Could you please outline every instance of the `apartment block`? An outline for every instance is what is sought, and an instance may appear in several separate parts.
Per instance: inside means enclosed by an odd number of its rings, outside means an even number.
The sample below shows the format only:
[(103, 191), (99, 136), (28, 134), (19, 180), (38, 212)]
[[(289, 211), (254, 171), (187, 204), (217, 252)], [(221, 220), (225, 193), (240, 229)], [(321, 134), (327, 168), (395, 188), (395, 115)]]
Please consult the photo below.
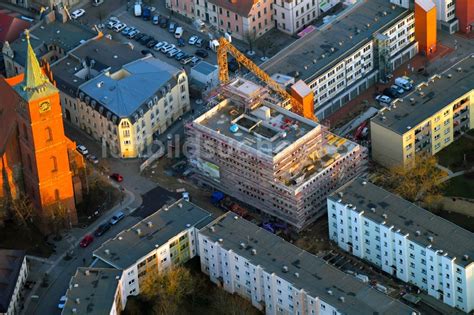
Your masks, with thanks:
[(11, 315), (16, 315), (21, 313), (23, 304), (23, 300), (21, 295), (21, 291), (28, 277), (29, 270), (26, 258), (26, 251), (21, 250), (0, 249), (0, 268), (1, 272), (0, 277), (0, 282), (2, 290), (0, 297), (0, 314)]
[(418, 53), (418, 46), (415, 40), (415, 23), (413, 11), (391, 4), (386, 0), (370, 0), (347, 8), (338, 15), (335, 20), (306, 35), (291, 46), (285, 49), (263, 64), (262, 68), (271, 75), (276, 74), (288, 74), (302, 80), (311, 87), (314, 93), (316, 115), (321, 119), (325, 118), (361, 93), (380, 79), (384, 80), (393, 70), (409, 60)]
[(438, 27), (442, 30), (448, 31), (451, 34), (459, 30), (459, 21), (456, 15), (456, 0), (433, 0), (436, 6), (437, 13)]
[(168, 9), (192, 19), (199, 19), (213, 26), (221, 32), (226, 32), (232, 34), (232, 36), (244, 41), (247, 33), (258, 38), (275, 26), (273, 19), (272, 1), (268, 0), (186, 0), (182, 1), (172, 0), (166, 0), (166, 5)]
[(282, 31), (289, 34), (295, 34), (316, 19), (323, 13), (328, 11), (340, 2), (340, 0), (285, 0), (276, 0), (273, 4), (274, 15), (273, 16), (277, 28)]
[(212, 221), (212, 215), (206, 211), (184, 200), (179, 200), (172, 204), (165, 206), (130, 228), (119, 233), (115, 237), (104, 242), (93, 254), (99, 265), (117, 269), (123, 271), (122, 282), (122, 300), (131, 295), (138, 295), (140, 283), (148, 272), (161, 271), (174, 265), (183, 263), (197, 255), (197, 230)]
[(467, 131), (474, 128), (474, 72), (474, 54), (465, 58), (450, 68), (439, 74), (433, 75), (429, 80), (418, 85), (416, 89), (402, 99), (397, 100), (391, 107), (387, 108), (371, 119), (370, 127), (371, 133), (372, 157), (375, 161), (387, 167), (402, 165), (409, 167), (414, 165), (417, 153), (424, 152), (433, 155), (449, 145)]
[(474, 248), (473, 244), (474, 234), (383, 189), (359, 178), (343, 186), (328, 198), (328, 214), (329, 236), (338, 246), (356, 256), (370, 262), (384, 271), (403, 281), (417, 286), (430, 295), (453, 307), (457, 308), (467, 313), (474, 309)]
[[(62, 23), (58, 21), (53, 21), (49, 23), (43, 22), (37, 24), (30, 29), (30, 42), (37, 57), (40, 61), (44, 61), (52, 64), (62, 57), (66, 56), (68, 52), (90, 40), (98, 37), (97, 33), (86, 27), (77, 23), (71, 22)], [(12, 77), (24, 72), (27, 52), (27, 48), (25, 35), (23, 35), (13, 42), (3, 46), (2, 51), (4, 58), (6, 77)]]
[(309, 224), (325, 213), (325, 197), (334, 189), (365, 170), (367, 152), (364, 147), (328, 132), (325, 127), (285, 109), (283, 103), (278, 101), (268, 89), (242, 78), (236, 78), (223, 89), (221, 102), (186, 126), (186, 131), (189, 147), (189, 159), (194, 171), (196, 179), (201, 183), (232, 196), (252, 206), (268, 215), (278, 218), (299, 229)]
[(69, 287), (65, 295), (67, 299), (61, 313), (62, 315), (81, 314), (91, 314), (114, 315), (118, 315), (124, 310), (126, 303), (126, 296), (122, 296), (122, 289), (123, 285), (122, 276), (122, 270), (107, 268), (93, 268), (79, 267), (74, 275), (70, 280)]
[(199, 253), (202, 272), (210, 276), (210, 280), (228, 292), (239, 295), (251, 301), (252, 305), (267, 314), (319, 314), (323, 315), (362, 314), (404, 314), (415, 315), (419, 313), (410, 307), (380, 292), (330, 265), (323, 260), (289, 243), (275, 235), (229, 212), (199, 231)]

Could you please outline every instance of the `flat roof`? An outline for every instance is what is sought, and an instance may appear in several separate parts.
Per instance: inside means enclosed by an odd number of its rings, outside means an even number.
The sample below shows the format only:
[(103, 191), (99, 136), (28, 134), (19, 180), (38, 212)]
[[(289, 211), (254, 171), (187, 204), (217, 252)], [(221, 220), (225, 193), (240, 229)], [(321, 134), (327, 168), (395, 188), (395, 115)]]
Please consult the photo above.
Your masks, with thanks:
[(217, 66), (204, 61), (201, 61), (192, 68), (192, 70), (196, 71), (205, 75), (208, 75), (212, 73), (217, 71), (218, 67)]
[(299, 78), (307, 82), (311, 81), (318, 76), (331, 68), (344, 57), (369, 42), (374, 34), (385, 30), (410, 13), (410, 11), (395, 5), (386, 0), (370, 0), (368, 1), (360, 1), (344, 10), (337, 18), (321, 28), (306, 35), (284, 49), (262, 65), (261, 68), (270, 74), (279, 73), (290, 74), (296, 71), (300, 74)]
[[(97, 33), (89, 28), (73, 21), (62, 23), (58, 21), (54, 21), (47, 24), (44, 22), (30, 31), (30, 42), (35, 52), (39, 59), (48, 52), (47, 45), (54, 43), (62, 48), (67, 52), (78, 46), (83, 42), (97, 36)], [(23, 33), (20, 38), (10, 44), (11, 47), (14, 52), (14, 61), (23, 66), (25, 65), (27, 48), (25, 36)]]
[(13, 295), (18, 278), (26, 253), (25, 251), (21, 250), (0, 249), (0, 312), (7, 313), (12, 296)]
[(160, 89), (169, 83), (173, 86), (176, 84), (178, 75), (185, 70), (178, 69), (167, 63), (151, 56), (148, 56), (124, 65), (121, 69), (114, 72), (103, 73), (79, 86), (79, 90), (95, 100), (106, 109), (121, 118), (130, 118), (142, 108), (145, 113), (148, 109), (146, 103), (151, 100), (156, 94), (161, 93)]
[(438, 112), (451, 103), (474, 89), (474, 55), (473, 53), (440, 74), (432, 76), (427, 82), (418, 85), (419, 89), (417, 88), (403, 98), (403, 102), (398, 101), (388, 110), (384, 110), (370, 120), (372, 122), (391, 130), (400, 135), (404, 134)]
[(122, 270), (107, 268), (96, 268), (78, 267), (75, 274), (71, 279), (70, 286), (66, 293), (67, 301), (61, 314), (65, 315), (74, 314), (110, 314), (119, 283), (122, 274)]
[[(227, 250), (231, 250), (238, 255), (259, 266), (270, 274), (274, 273), (279, 277), (290, 283), (297, 289), (302, 289), (313, 297), (317, 297), (336, 308), (340, 312), (346, 314), (413, 314), (414, 310), (408, 306), (374, 289), (358, 280), (353, 276), (345, 273), (326, 263), (323, 259), (313, 255), (297, 247), (275, 235), (240, 217), (236, 217), (232, 212), (229, 212), (199, 231), (200, 233)], [(252, 249), (256, 249), (256, 255), (252, 255)], [(288, 268), (287, 272), (283, 271), (284, 265)], [(245, 247), (240, 247), (243, 242)], [(344, 297), (344, 302), (339, 298)]]
[[(408, 239), (425, 247), (430, 245), (433, 250), (441, 250), (449, 256), (456, 259), (456, 263), (462, 266), (466, 266), (472, 263), (474, 258), (474, 234), (414, 204), (371, 183), (359, 178), (344, 185), (331, 195), (327, 197), (334, 201), (342, 199), (341, 203), (350, 204), (356, 207), (355, 211), (360, 212), (364, 211), (363, 216), (379, 224), (385, 222), (385, 226), (393, 226), (393, 230), (397, 231), (399, 228), (401, 234), (408, 234)], [(468, 259), (464, 259), (464, 255), (468, 255)], [(428, 238), (432, 237), (432, 241)]]
[[(97, 257), (108, 263), (113, 267), (120, 269), (126, 269), (155, 249), (157, 245), (161, 246), (181, 232), (192, 226), (199, 228), (204, 226), (213, 220), (213, 215), (192, 203), (181, 199), (170, 205), (161, 208), (132, 227), (117, 234), (113, 239), (109, 239), (93, 252), (93, 256)], [(140, 229), (140, 235), (136, 232)], [(104, 251), (108, 250), (109, 254)], [(151, 227), (148, 223), (151, 222)]]
[(92, 40), (69, 52), (68, 56), (55, 63), (51, 69), (58, 87), (61, 90), (75, 96), (80, 85), (105, 71), (115, 72), (128, 63), (142, 58), (143, 56), (137, 49), (133, 49), (128, 45), (108, 38), (104, 36), (97, 39)]

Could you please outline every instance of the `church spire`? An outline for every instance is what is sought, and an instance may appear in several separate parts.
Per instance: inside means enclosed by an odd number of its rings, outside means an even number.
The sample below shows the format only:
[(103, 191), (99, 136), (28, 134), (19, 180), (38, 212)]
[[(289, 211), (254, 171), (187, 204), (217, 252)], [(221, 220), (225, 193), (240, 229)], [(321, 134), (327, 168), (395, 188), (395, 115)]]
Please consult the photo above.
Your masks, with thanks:
[(24, 90), (28, 91), (34, 90), (41, 87), (48, 81), (41, 68), (38, 61), (30, 42), (30, 35), (29, 30), (25, 30), (26, 37), (27, 41), (27, 57), (25, 70), (24, 83)]

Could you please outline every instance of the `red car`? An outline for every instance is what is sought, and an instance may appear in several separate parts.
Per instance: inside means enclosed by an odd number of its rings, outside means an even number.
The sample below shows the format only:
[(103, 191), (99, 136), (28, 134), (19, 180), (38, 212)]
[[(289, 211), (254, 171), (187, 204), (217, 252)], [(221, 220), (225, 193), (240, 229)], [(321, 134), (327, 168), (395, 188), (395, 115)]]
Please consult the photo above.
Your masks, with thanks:
[(118, 173), (114, 173), (110, 175), (110, 179), (111, 178), (116, 181), (118, 182), (122, 182), (123, 180), (123, 176)]
[(80, 245), (80, 247), (84, 248), (88, 246), (90, 244), (91, 244), (94, 239), (92, 235), (87, 235), (81, 240)]

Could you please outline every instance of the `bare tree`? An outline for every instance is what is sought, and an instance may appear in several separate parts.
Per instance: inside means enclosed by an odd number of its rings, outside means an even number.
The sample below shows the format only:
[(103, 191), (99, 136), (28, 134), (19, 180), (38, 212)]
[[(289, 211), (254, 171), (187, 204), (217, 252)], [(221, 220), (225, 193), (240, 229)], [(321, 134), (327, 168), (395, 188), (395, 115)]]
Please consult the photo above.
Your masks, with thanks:
[(51, 230), (55, 234), (56, 238), (60, 236), (60, 231), (65, 228), (67, 223), (69, 219), (69, 209), (61, 202), (57, 202), (47, 207), (47, 211), (49, 212), (49, 216), (46, 219), (49, 226)]
[(246, 32), (245, 31), (244, 38), (245, 40), (249, 46), (249, 51), (252, 51), (253, 53), (253, 46), (256, 40), (256, 31), (254, 30), (250, 30)]
[(249, 315), (258, 314), (258, 310), (257, 312), (250, 303), (241, 297), (236, 295), (232, 295), (223, 290), (218, 288), (213, 296), (213, 306), (215, 314), (224, 315)]
[(31, 202), (27, 196), (22, 195), (11, 203), (10, 208), (11, 215), (13, 219), (17, 224), (19, 226), (26, 229), (29, 225), (34, 223), (35, 216), (36, 210)]

